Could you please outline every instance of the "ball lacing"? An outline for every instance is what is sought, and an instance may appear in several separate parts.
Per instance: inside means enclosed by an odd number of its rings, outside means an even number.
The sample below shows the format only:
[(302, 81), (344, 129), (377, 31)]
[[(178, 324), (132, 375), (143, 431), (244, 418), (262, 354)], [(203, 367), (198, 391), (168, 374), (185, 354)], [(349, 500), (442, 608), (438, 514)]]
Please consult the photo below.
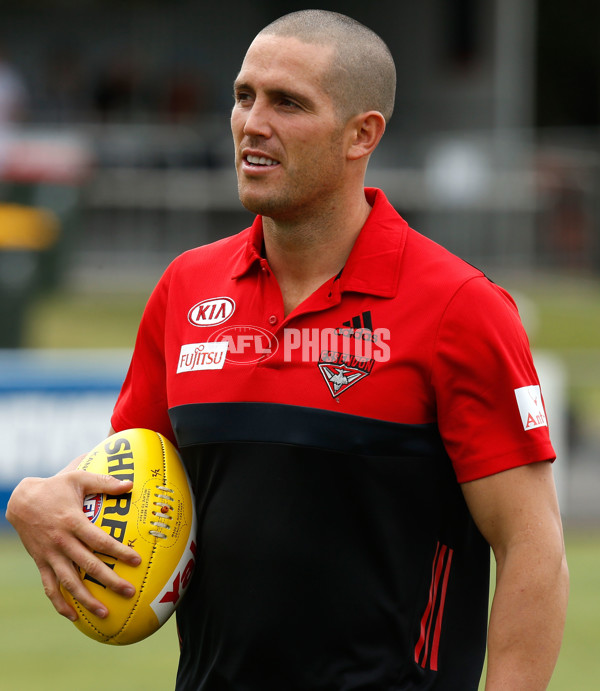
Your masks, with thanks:
[(159, 507), (160, 511), (153, 510), (151, 514), (161, 520), (151, 521), (150, 524), (160, 530), (150, 530), (148, 534), (161, 539), (165, 539), (169, 536), (164, 533), (159, 531), (163, 529), (168, 530), (172, 529), (170, 524), (164, 521), (172, 521), (173, 517), (167, 514), (174, 508), (172, 503), (166, 503), (174, 501), (172, 497), (160, 492), (164, 492), (173, 495), (173, 490), (164, 486), (156, 486), (157, 491), (153, 496), (158, 500), (153, 502), (153, 506)]

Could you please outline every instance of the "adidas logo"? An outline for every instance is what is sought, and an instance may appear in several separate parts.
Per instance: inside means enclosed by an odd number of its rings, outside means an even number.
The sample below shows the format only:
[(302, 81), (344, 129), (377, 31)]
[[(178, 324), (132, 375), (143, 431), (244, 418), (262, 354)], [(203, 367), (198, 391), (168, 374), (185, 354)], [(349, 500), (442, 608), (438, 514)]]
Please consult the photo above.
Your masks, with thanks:
[(363, 329), (373, 331), (372, 319), (370, 311), (365, 311), (360, 315), (353, 317), (350, 321), (343, 322), (343, 326), (350, 328), (354, 330)]
[(343, 326), (336, 329), (336, 334), (348, 337), (360, 338), (364, 340), (368, 340), (376, 342), (377, 337), (373, 332), (372, 316), (370, 311), (364, 311), (361, 315), (353, 316), (350, 320), (343, 322)]

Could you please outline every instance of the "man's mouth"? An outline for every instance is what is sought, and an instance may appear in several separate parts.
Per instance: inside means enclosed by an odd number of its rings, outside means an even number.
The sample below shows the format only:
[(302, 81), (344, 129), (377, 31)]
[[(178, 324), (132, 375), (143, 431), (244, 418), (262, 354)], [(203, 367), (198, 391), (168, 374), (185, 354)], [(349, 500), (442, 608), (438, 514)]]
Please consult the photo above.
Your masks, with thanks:
[(276, 160), (263, 156), (247, 155), (245, 158), (246, 162), (252, 165), (263, 166), (274, 166), (280, 163)]

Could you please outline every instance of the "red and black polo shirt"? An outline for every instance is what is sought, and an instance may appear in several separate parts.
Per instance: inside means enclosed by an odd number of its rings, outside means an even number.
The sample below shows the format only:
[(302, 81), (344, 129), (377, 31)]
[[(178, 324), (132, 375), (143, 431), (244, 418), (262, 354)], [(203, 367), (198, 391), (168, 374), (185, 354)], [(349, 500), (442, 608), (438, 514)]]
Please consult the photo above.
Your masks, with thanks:
[(164, 433), (177, 443), (195, 488), (199, 522), (197, 568), (177, 616), (182, 644), (177, 686), (179, 690), (396, 689), (477, 689), (484, 656), (487, 618), (489, 549), (468, 513), (459, 484), (528, 463), (554, 458), (538, 380), (525, 334), (512, 298), (482, 273), (408, 227), (379, 190), (365, 190), (372, 211), (344, 267), (286, 317), (281, 293), (262, 251), (262, 218), (242, 233), (183, 254), (171, 264), (151, 296), (140, 327), (131, 365), (111, 421), (115, 430), (144, 426)]

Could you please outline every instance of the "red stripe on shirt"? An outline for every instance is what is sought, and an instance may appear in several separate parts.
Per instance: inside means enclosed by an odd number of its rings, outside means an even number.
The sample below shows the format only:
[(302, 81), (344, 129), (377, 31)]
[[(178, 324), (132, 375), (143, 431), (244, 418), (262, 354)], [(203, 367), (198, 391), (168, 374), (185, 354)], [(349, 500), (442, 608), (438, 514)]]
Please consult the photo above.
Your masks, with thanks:
[(437, 614), (432, 647), (430, 663), (430, 668), (436, 672), (438, 668), (438, 658), (441, 627), (448, 583), (453, 553), (453, 549), (449, 549), (448, 556), (444, 570), (444, 574), (439, 606)]
[(424, 668), (428, 667), (434, 671), (438, 669), (439, 646), (441, 634), (441, 628), (453, 551), (438, 541), (433, 561), (428, 603), (421, 619), (419, 639), (415, 647), (415, 662)]

